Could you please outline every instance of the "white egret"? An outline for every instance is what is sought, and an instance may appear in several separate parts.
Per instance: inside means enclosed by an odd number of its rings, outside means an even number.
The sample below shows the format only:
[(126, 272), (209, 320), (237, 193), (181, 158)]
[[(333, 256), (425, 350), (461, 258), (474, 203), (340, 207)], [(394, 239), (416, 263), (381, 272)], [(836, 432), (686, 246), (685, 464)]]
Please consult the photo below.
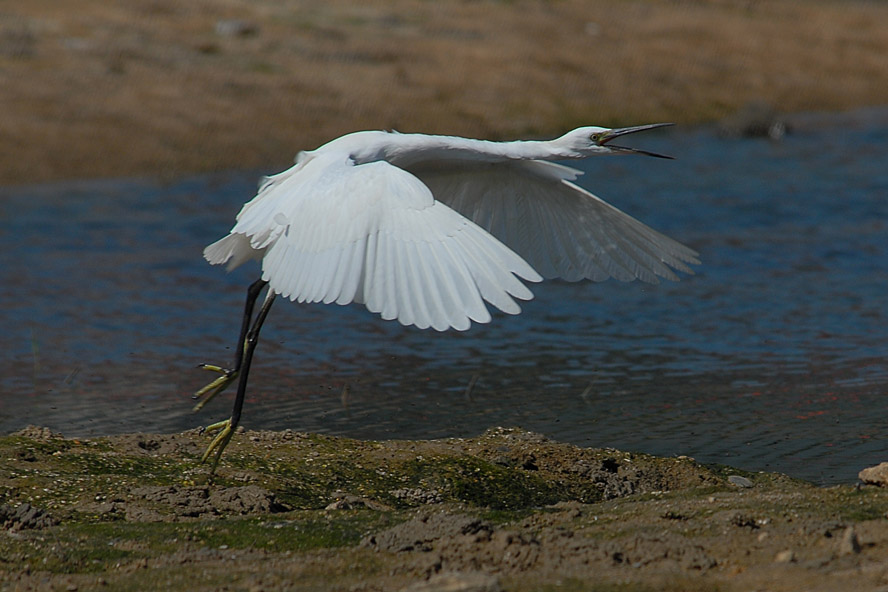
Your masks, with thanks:
[[(261, 277), (249, 287), (233, 368), (202, 365), (222, 375), (195, 394), (198, 409), (237, 378), (238, 388), (231, 417), (206, 429), (218, 432), (201, 461), (215, 452), (213, 471), (240, 420), (251, 361), (262, 325), (277, 294), (296, 302), (361, 303), (382, 318), (421, 328), (466, 330), (472, 322), (487, 323), (491, 318), (485, 302), (508, 314), (521, 312), (516, 300), (530, 300), (533, 293), (523, 284), (549, 278), (602, 281), (608, 278), (657, 282), (659, 277), (678, 280), (673, 269), (693, 274), (688, 264), (698, 264), (697, 253), (625, 214), (572, 182), (582, 172), (551, 161), (611, 154), (641, 154), (669, 159), (659, 154), (610, 144), (615, 137), (672, 124), (652, 124), (625, 128), (581, 127), (553, 140), (496, 142), (456, 137), (374, 131), (354, 132), (297, 156), (295, 167), (264, 179), (255, 197), (243, 206), (229, 235), (205, 248), (204, 257), (212, 264), (228, 263), (229, 270), (253, 259), (261, 260)], [(253, 308), (264, 287), (269, 288), (254, 321)]]

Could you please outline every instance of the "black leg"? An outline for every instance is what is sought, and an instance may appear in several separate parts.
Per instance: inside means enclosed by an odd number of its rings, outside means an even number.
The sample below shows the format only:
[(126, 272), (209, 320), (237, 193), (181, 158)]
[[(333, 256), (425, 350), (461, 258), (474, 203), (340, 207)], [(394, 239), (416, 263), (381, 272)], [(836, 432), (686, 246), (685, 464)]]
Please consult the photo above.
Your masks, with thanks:
[[(238, 347), (240, 355), (235, 359), (235, 369), (230, 371), (221, 370), (224, 375), (197, 393), (198, 396), (211, 390), (210, 398), (222, 390), (237, 376), (238, 386), (231, 417), (208, 427), (204, 430), (210, 432), (219, 431), (201, 458), (202, 463), (215, 452), (211, 473), (214, 473), (224, 449), (230, 441), (239, 422), (245, 397), (250, 367), (261, 329), (275, 298), (275, 294), (270, 289), (254, 321), (252, 317), (253, 308), (258, 297), (267, 282), (259, 279), (250, 286), (248, 294)], [(197, 410), (206, 400), (197, 405)]]
[(244, 354), (247, 346), (246, 341), (252, 318), (255, 303), (262, 290), (269, 283), (261, 278), (252, 283), (248, 288), (244, 311), (235, 358), (234, 367), (233, 371), (238, 372), (242, 366)]
[(262, 326), (269, 312), (275, 297), (273, 294), (269, 294), (262, 306), (252, 326), (249, 330), (244, 341), (243, 352), (238, 369), (239, 377), (238, 388), (230, 421), (230, 426), (232, 430), (236, 428), (239, 422), (244, 400), (248, 378), (254, 351), (258, 343), (259, 334)]
[(240, 332), (235, 351), (234, 363), (232, 368), (226, 368), (210, 364), (202, 364), (197, 367), (220, 373), (221, 376), (212, 381), (194, 394), (191, 398), (196, 400), (205, 397), (194, 406), (193, 410), (198, 411), (214, 397), (227, 388), (238, 374), (243, 363), (244, 353), (246, 349), (246, 340), (252, 319), (255, 303), (262, 290), (268, 284), (265, 280), (259, 279), (252, 283), (248, 288)]

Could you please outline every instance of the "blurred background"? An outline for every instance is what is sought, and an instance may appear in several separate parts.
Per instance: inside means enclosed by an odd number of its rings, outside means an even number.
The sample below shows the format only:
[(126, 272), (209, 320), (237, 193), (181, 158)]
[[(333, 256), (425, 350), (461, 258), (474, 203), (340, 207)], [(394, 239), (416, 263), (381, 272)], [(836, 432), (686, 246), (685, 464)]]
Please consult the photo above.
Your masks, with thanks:
[(402, 328), (355, 307), (276, 305), (257, 354), (242, 425), (250, 429), (297, 429), (376, 439), (471, 436), (497, 425), (526, 427), (575, 444), (690, 456), (753, 470), (776, 470), (824, 484), (853, 480), (862, 466), (886, 460), (886, 313), (888, 199), (888, 2), (850, 1), (445, 1), (129, 0), (125, 2), (30, 0), (0, 7), (0, 435), (37, 423), (76, 437), (136, 431), (172, 432), (218, 421), (230, 411), (228, 395), (192, 416), (190, 395), (211, 377), (194, 367), (200, 362), (230, 363), (245, 288), (257, 275), (253, 265), (228, 274), (203, 262), (201, 249), (228, 231), (240, 206), (254, 195), (258, 177), (288, 168), (295, 153), (359, 128), (505, 139), (555, 136), (584, 123), (612, 126), (674, 121), (677, 127), (632, 138), (637, 146), (678, 157), (675, 161), (630, 157), (584, 160), (580, 184), (653, 227), (700, 251), (703, 264), (677, 284), (541, 283), (519, 317), (496, 315), (492, 324), (444, 334)]
[(612, 125), (664, 121), (686, 124), (719, 120), (758, 100), (784, 112), (842, 110), (887, 102), (888, 4), (874, 1), (640, 0), (475, 0), (310, 1), (304, 0), (129, 0), (120, 3), (97, 0), (31, 0), (2, 4), (0, 16), (0, 184), (97, 177), (144, 175), (174, 177), (193, 172), (284, 167), (298, 151), (356, 129), (392, 129), (499, 139), (556, 135), (582, 124)]

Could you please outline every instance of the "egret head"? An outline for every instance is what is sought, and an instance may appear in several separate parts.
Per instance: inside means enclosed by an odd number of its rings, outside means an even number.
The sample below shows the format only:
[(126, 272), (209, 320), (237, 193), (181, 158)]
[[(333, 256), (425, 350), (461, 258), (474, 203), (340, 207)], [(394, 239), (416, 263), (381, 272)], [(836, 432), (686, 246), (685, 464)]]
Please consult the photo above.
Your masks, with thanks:
[(579, 153), (585, 155), (612, 154), (641, 154), (661, 158), (671, 159), (673, 157), (639, 149), (611, 144), (611, 140), (620, 136), (651, 129), (674, 125), (671, 123), (658, 123), (622, 128), (606, 128), (593, 126), (577, 128), (563, 137), (570, 141), (574, 149)]

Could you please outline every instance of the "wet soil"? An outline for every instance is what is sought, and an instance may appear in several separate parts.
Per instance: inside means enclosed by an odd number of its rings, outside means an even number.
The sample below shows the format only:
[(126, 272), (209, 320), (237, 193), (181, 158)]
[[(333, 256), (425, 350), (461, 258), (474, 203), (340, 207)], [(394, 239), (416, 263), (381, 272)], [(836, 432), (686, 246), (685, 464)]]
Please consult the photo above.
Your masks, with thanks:
[(583, 449), (520, 430), (497, 428), (471, 439), (369, 442), (292, 432), (242, 432), (233, 440), (213, 479), (198, 459), (209, 440), (195, 431), (172, 435), (132, 434), (86, 440), (67, 439), (44, 428), (31, 427), (0, 439), (0, 590), (86, 589), (249, 590), (888, 590), (888, 492), (878, 487), (855, 485), (821, 488), (777, 474), (748, 473), (721, 466), (703, 466), (688, 457), (661, 458), (609, 449)]

